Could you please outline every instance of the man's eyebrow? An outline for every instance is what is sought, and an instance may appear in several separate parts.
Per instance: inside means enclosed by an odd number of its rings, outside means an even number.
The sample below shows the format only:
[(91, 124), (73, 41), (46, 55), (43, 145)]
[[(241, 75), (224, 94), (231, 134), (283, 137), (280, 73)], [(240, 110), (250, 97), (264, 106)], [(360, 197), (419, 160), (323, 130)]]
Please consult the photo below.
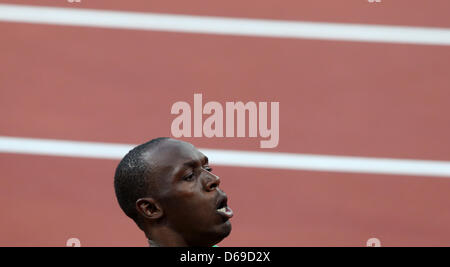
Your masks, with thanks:
[[(200, 161), (196, 160), (193, 160), (183, 163), (183, 166), (194, 167), (199, 164), (197, 163)], [(208, 164), (208, 157), (204, 156), (203, 155), (202, 161), (201, 159), (202, 164)]]

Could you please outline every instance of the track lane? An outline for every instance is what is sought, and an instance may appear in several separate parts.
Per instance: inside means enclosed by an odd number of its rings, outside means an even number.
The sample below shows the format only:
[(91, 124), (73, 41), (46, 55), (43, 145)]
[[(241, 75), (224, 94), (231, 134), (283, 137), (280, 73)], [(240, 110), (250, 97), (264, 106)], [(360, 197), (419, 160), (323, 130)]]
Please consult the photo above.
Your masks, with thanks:
[[(189, 102), (192, 109), (194, 93), (203, 93), (203, 102), (220, 101), (223, 106), (226, 101), (280, 101), (280, 142), (275, 151), (300, 153), (440, 160), (450, 160), (448, 137), (450, 133), (449, 112), (447, 102), (450, 96), (448, 86), (449, 48), (376, 44), (214, 36), (168, 33), (110, 30), (5, 23), (0, 28), (8, 41), (0, 44), (3, 63), (0, 67), (0, 82), (2, 87), (0, 101), (0, 127), (2, 135), (88, 141), (128, 143), (140, 143), (157, 136), (171, 136), (170, 125), (175, 116), (170, 114), (171, 105), (180, 100)], [(259, 150), (259, 139), (245, 138), (206, 139), (186, 138), (200, 147)]]
[[(368, 175), (285, 171), (213, 166), (214, 172), (222, 178), (221, 188), (231, 197), (229, 203), (235, 212), (232, 235), (219, 245), (228, 246), (363, 246), (368, 238), (375, 236), (381, 239), (385, 246), (419, 245), (430, 246), (448, 246), (450, 215), (442, 209), (444, 203), (448, 203), (449, 179), (429, 179)], [(0, 200), (4, 203), (14, 203), (14, 205), (2, 205), (2, 212), (7, 214), (0, 223), (1, 244), (12, 246), (64, 246), (66, 240), (71, 237), (79, 238), (83, 246), (146, 246), (145, 238), (131, 220), (123, 215), (116, 201), (113, 188), (113, 174), (117, 161), (0, 154), (0, 167), (3, 171), (5, 179), (0, 179)]]

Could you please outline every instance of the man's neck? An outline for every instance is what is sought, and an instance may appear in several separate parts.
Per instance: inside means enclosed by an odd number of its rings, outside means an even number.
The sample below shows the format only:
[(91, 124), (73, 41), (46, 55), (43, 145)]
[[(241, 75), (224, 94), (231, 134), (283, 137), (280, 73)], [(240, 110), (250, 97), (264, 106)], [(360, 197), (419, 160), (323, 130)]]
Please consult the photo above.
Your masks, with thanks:
[(152, 230), (154, 231), (148, 232), (146, 234), (150, 247), (185, 247), (189, 246), (188, 244), (181, 235), (169, 228), (164, 227), (162, 228)]

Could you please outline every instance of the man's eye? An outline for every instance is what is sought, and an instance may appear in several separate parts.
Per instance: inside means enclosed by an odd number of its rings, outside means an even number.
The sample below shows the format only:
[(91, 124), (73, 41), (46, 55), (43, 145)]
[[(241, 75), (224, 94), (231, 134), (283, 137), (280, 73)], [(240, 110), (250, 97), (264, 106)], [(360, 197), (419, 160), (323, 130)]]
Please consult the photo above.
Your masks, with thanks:
[(212, 172), (213, 169), (211, 167), (207, 166), (206, 166), (203, 168), (209, 172)]
[(189, 181), (193, 180), (194, 176), (194, 173), (192, 173), (189, 175), (184, 177), (183, 180), (188, 181)]

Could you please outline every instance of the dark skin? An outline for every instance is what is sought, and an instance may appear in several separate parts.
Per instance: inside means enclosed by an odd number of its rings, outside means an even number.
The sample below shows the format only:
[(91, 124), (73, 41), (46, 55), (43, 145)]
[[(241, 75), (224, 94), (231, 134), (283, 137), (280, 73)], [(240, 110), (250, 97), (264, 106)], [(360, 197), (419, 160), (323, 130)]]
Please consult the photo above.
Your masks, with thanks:
[(227, 206), (227, 198), (224, 192), (219, 189), (220, 178), (213, 174), (208, 162), (208, 158), (199, 151), (192, 144), (172, 139), (163, 141), (145, 155), (152, 170), (150, 174), (153, 179), (148, 197), (137, 200), (136, 207), (142, 219), (141, 227), (149, 240), (151, 246), (212, 246), (227, 237), (231, 231), (231, 224), (229, 220), (233, 213)]

